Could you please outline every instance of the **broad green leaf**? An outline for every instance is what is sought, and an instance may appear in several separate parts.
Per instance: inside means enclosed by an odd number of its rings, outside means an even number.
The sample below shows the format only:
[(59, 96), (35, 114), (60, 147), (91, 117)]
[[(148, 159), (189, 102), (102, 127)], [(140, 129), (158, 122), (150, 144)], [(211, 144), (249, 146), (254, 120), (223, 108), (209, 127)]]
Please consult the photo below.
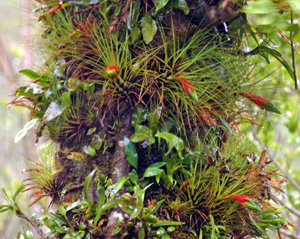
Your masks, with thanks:
[(156, 21), (152, 19), (151, 14), (150, 12), (147, 12), (143, 17), (141, 21), (142, 32), (144, 40), (146, 44), (150, 43), (153, 39), (155, 35), (157, 30), (157, 26)]
[(143, 216), (143, 220), (147, 223), (155, 223), (159, 222), (159, 219), (155, 216), (151, 214), (149, 215)]
[(154, 168), (148, 167), (145, 171), (143, 177), (151, 177), (161, 174), (164, 170), (158, 168)]
[(170, 1), (168, 0), (155, 0), (154, 3), (155, 1), (156, 9), (156, 13), (165, 6), (166, 6), (166, 4)]
[(160, 227), (157, 231), (157, 235), (161, 236), (165, 233), (165, 229), (162, 227)]
[(102, 145), (103, 141), (100, 137), (99, 135), (95, 134), (93, 137), (90, 145), (96, 150), (100, 150), (100, 149)]
[(173, 7), (183, 10), (186, 15), (188, 15), (190, 10), (187, 4), (186, 0), (173, 0)]
[(145, 126), (141, 125), (136, 125), (135, 129), (135, 133), (130, 137), (130, 140), (135, 143), (144, 141), (144, 140), (148, 139), (152, 136), (152, 132), (151, 129)]
[(122, 188), (127, 181), (128, 180), (126, 176), (123, 176), (120, 178), (119, 179), (115, 185), (114, 191), (115, 195), (121, 188), (122, 190)]
[(53, 219), (51, 219), (46, 217), (46, 219), (45, 217), (43, 221), (44, 223), (49, 229), (54, 230), (55, 230), (55, 226), (57, 226), (57, 224), (55, 220)]
[(148, 121), (151, 129), (153, 129), (155, 125), (156, 126), (157, 126), (159, 122), (160, 116), (161, 118), (162, 107), (160, 106), (156, 107), (152, 107), (154, 108), (148, 113), (147, 118)]
[(157, 162), (152, 164), (148, 167), (151, 168), (159, 168), (167, 164), (165, 163), (167, 162)]
[(124, 139), (124, 151), (126, 155), (127, 159), (131, 166), (132, 165), (136, 170), (138, 167), (138, 156), (135, 147), (131, 141), (125, 136)]
[(167, 234), (163, 234), (165, 235), (162, 235), (161, 239), (170, 239), (170, 236)]
[(61, 100), (66, 108), (67, 107), (68, 107), (72, 105), (71, 94), (71, 92), (69, 91), (65, 92), (61, 95)]
[(46, 111), (43, 118), (45, 122), (46, 121), (47, 122), (55, 118), (61, 114), (62, 114), (65, 107), (60, 105), (53, 101), (49, 106)]
[(172, 226), (171, 226), (167, 228), (167, 231), (170, 232), (174, 231), (176, 228)]
[(144, 239), (145, 237), (145, 231), (144, 227), (141, 227), (139, 230), (139, 239)]
[(90, 145), (86, 146), (85, 146), (82, 148), (85, 153), (91, 156), (95, 156), (96, 154), (96, 150)]
[(84, 193), (86, 201), (90, 204), (92, 204), (91, 200), (90, 202), (89, 193), (89, 189), (92, 178), (95, 172), (95, 170), (93, 170), (87, 177), (85, 180), (84, 185)]
[(29, 69), (25, 69), (21, 70), (18, 72), (30, 78), (31, 79), (35, 80), (39, 80), (41, 77), (41, 75)]
[(133, 1), (132, 4), (132, 8), (130, 8), (127, 14), (127, 27), (131, 32), (133, 29), (137, 24), (139, 14), (140, 10), (140, 1)]
[(135, 169), (133, 169), (131, 173), (128, 174), (130, 180), (132, 184), (137, 185), (138, 183), (138, 177), (137, 173)]
[(134, 128), (135, 126), (140, 124), (141, 123), (146, 120), (147, 116), (147, 110), (148, 112), (147, 108), (141, 105), (138, 105), (135, 109), (132, 115), (131, 119), (131, 123)]
[(184, 148), (184, 144), (182, 139), (173, 134), (169, 133), (159, 132), (154, 136), (162, 138), (166, 140), (168, 145), (168, 150), (165, 155), (168, 155), (174, 147), (177, 151), (180, 158), (182, 158), (182, 154), (181, 153)]

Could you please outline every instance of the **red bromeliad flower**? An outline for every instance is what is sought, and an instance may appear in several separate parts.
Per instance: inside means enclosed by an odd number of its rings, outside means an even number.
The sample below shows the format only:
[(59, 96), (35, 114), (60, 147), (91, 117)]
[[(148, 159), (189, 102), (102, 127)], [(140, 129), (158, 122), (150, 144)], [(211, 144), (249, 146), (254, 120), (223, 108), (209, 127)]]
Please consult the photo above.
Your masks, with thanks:
[(268, 99), (261, 96), (260, 96), (250, 93), (241, 92), (239, 94), (245, 97), (257, 105), (261, 108), (265, 110), (270, 111), (281, 114), (280, 112), (275, 105), (272, 104)]
[(229, 195), (225, 197), (227, 198), (231, 198), (231, 199), (236, 201), (240, 203), (244, 206), (245, 206), (245, 202), (248, 202), (251, 198), (250, 196), (242, 195), (243, 196), (233, 195)]
[(118, 74), (119, 72), (116, 66), (114, 65), (112, 65), (107, 67), (106, 66), (105, 71), (108, 75), (113, 77), (114, 76)]
[(227, 195), (229, 196), (225, 196), (225, 198), (229, 198), (238, 202), (242, 205), (251, 210), (257, 211), (261, 211), (262, 210), (259, 204), (257, 203), (253, 200), (252, 200), (250, 196), (242, 195), (241, 196), (235, 195)]
[(183, 78), (176, 77), (176, 78), (181, 84), (183, 89), (186, 93), (190, 94), (190, 90), (194, 91), (194, 87), (193, 84), (190, 83), (190, 82)]

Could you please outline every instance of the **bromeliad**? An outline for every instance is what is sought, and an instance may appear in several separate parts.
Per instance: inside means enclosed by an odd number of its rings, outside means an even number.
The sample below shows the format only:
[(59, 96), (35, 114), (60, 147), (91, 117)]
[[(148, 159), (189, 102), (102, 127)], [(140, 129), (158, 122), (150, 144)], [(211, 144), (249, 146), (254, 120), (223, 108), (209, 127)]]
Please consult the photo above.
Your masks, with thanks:
[(281, 113), (276, 106), (271, 103), (268, 99), (251, 93), (241, 92), (239, 94), (245, 97), (257, 105), (261, 108), (268, 111), (274, 112), (280, 114), (282, 114)]
[(116, 66), (114, 65), (110, 65), (112, 66), (105, 67), (105, 71), (108, 75), (113, 77), (117, 75), (119, 72)]
[(225, 198), (229, 198), (238, 202), (242, 205), (251, 210), (257, 211), (261, 211), (262, 210), (260, 206), (254, 201), (252, 200), (250, 196), (242, 195), (241, 196), (235, 195), (227, 195), (229, 196), (225, 196)]

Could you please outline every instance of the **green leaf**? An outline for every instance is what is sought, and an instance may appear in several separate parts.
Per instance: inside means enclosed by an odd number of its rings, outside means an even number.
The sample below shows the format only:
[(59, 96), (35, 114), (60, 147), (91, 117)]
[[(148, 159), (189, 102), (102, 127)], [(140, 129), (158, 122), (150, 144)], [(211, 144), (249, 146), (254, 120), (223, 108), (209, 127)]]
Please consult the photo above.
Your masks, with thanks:
[(43, 118), (45, 122), (46, 121), (47, 122), (55, 118), (61, 114), (62, 114), (65, 107), (60, 105), (57, 103), (53, 101), (49, 106), (46, 111)]
[(139, 231), (139, 239), (144, 239), (145, 237), (145, 231), (144, 227), (141, 227)]
[(159, 137), (165, 139), (167, 141), (168, 147), (169, 148), (165, 155), (168, 155), (174, 147), (177, 151), (180, 158), (182, 158), (182, 154), (181, 153), (184, 148), (184, 144), (182, 139), (173, 134), (169, 133), (159, 132), (154, 136)]
[(77, 201), (69, 205), (66, 209), (67, 212), (79, 206), (83, 205), (87, 205), (87, 202), (85, 201)]
[(14, 142), (15, 143), (19, 142), (27, 133), (27, 132), (28, 131), (23, 129), (19, 131), (15, 137)]
[(154, 3), (155, 1), (156, 9), (156, 13), (161, 9), (166, 6), (166, 4), (170, 1), (168, 0), (155, 0)]
[(98, 3), (102, 1), (103, 0), (66, 0), (66, 2), (74, 4), (88, 4), (90, 5)]
[(41, 77), (41, 75), (29, 69), (25, 69), (21, 70), (18, 72), (30, 78), (31, 79), (35, 80), (39, 80)]
[(100, 150), (100, 149), (102, 145), (103, 141), (100, 137), (100, 136), (96, 134), (96, 135), (93, 136), (92, 141), (90, 145), (96, 150)]
[(161, 236), (165, 233), (165, 229), (162, 227), (160, 227), (157, 231), (157, 235)]
[(52, 218), (56, 221), (62, 224), (67, 224), (66, 220), (63, 218), (63, 217), (51, 212), (49, 212), (49, 216)]
[(142, 32), (144, 40), (146, 44), (150, 43), (153, 39), (155, 35), (157, 30), (157, 26), (156, 21), (152, 19), (151, 14), (150, 12), (147, 12), (143, 17), (141, 21)]
[(155, 126), (157, 126), (159, 122), (160, 116), (161, 118), (162, 107), (160, 106), (156, 107), (152, 107), (154, 108), (148, 113), (147, 118), (148, 121), (151, 129), (154, 130)]
[(122, 190), (122, 188), (127, 181), (128, 180), (126, 176), (123, 176), (120, 178), (119, 179), (115, 185), (114, 191), (115, 195), (121, 188)]
[(167, 228), (167, 232), (171, 232), (175, 230), (176, 228), (172, 226), (171, 226)]
[(84, 185), (84, 193), (86, 201), (90, 204), (92, 204), (92, 203), (89, 198), (89, 187), (93, 176), (95, 172), (95, 170), (93, 170), (87, 177), (85, 180)]
[(157, 203), (151, 208), (151, 213), (153, 214), (157, 212), (157, 211), (165, 200), (164, 198), (163, 200), (161, 200)]
[(152, 132), (151, 129), (145, 126), (141, 125), (136, 125), (135, 128), (135, 132), (130, 138), (131, 141), (135, 143), (144, 141), (144, 140), (148, 139), (152, 136)]
[(157, 168), (148, 167), (145, 171), (143, 177), (151, 177), (161, 174), (164, 170)]
[(170, 239), (170, 236), (168, 234), (164, 234), (161, 238), (162, 239)]
[(128, 10), (127, 19), (127, 27), (131, 32), (133, 29), (137, 24), (139, 14), (140, 10), (140, 1), (133, 1), (132, 5), (132, 9), (131, 7), (129, 12)]
[(96, 155), (96, 151), (90, 144), (89, 146), (85, 146), (83, 147), (83, 151), (87, 154), (91, 156), (95, 156)]
[(138, 167), (138, 156), (135, 147), (131, 141), (125, 136), (124, 139), (124, 151), (126, 155), (127, 159), (131, 166), (132, 165), (136, 170)]
[(163, 220), (161, 222), (153, 224), (152, 226), (154, 227), (169, 226), (177, 226), (185, 224), (185, 223), (173, 221)]
[(61, 95), (61, 98), (60, 98), (63, 103), (65, 107), (68, 107), (72, 105), (71, 94), (71, 92), (69, 91), (65, 92)]
[(135, 169), (133, 169), (131, 173), (128, 174), (130, 180), (132, 184), (137, 185), (138, 183), (138, 177), (137, 173)]
[(0, 213), (2, 213), (9, 210), (12, 210), (12, 207), (8, 205), (1, 205), (0, 208)]
[(33, 119), (27, 123), (25, 125), (22, 130), (21, 129), (15, 137), (14, 142), (15, 143), (16, 143), (22, 139), (27, 133), (27, 131), (31, 129), (39, 120), (40, 119), (35, 118), (37, 119)]
[(132, 115), (131, 119), (131, 123), (134, 128), (135, 126), (140, 124), (141, 123), (146, 120), (147, 116), (147, 110), (148, 112), (147, 108), (141, 105), (138, 105), (135, 109)]
[(149, 164), (149, 168), (159, 168), (167, 164), (165, 163), (167, 162), (157, 162), (155, 163), (154, 163), (150, 165)]
[(67, 157), (69, 159), (74, 159), (79, 161), (84, 159), (85, 157), (82, 153), (78, 152), (70, 152), (69, 156), (68, 154)]
[(20, 193), (25, 189), (26, 185), (27, 184), (22, 184), (17, 190), (13, 196), (12, 199), (14, 202), (16, 198), (19, 193)]
[(173, 7), (176, 8), (183, 10), (186, 15), (188, 15), (190, 10), (188, 6), (186, 1), (184, 0), (173, 0)]
[(155, 223), (159, 222), (159, 220), (156, 216), (149, 214), (151, 215), (147, 215), (143, 216), (143, 220), (147, 223)]

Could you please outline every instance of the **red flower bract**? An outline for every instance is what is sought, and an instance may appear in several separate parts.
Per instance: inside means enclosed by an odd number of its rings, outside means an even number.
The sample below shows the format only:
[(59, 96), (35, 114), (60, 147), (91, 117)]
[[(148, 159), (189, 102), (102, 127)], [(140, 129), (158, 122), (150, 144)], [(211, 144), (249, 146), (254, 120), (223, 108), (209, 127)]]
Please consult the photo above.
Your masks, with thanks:
[(112, 66), (105, 67), (105, 70), (107, 74), (113, 77), (114, 76), (118, 74), (119, 73), (117, 67), (114, 65), (110, 65)]
[(251, 101), (253, 102), (257, 105), (261, 107), (265, 106), (267, 103), (268, 101), (269, 100), (265, 98), (251, 93), (240, 92), (242, 93), (239, 94), (247, 98)]
[(193, 87), (194, 88), (193, 84), (190, 83), (190, 82), (183, 78), (176, 78), (181, 84), (183, 89), (186, 93), (190, 94), (190, 90), (193, 90), (194, 91)]
[(240, 203), (244, 206), (245, 206), (245, 202), (249, 201), (251, 198), (250, 196), (242, 195), (241, 196), (235, 195), (229, 195), (225, 197), (227, 198), (231, 198), (231, 199), (236, 201)]

